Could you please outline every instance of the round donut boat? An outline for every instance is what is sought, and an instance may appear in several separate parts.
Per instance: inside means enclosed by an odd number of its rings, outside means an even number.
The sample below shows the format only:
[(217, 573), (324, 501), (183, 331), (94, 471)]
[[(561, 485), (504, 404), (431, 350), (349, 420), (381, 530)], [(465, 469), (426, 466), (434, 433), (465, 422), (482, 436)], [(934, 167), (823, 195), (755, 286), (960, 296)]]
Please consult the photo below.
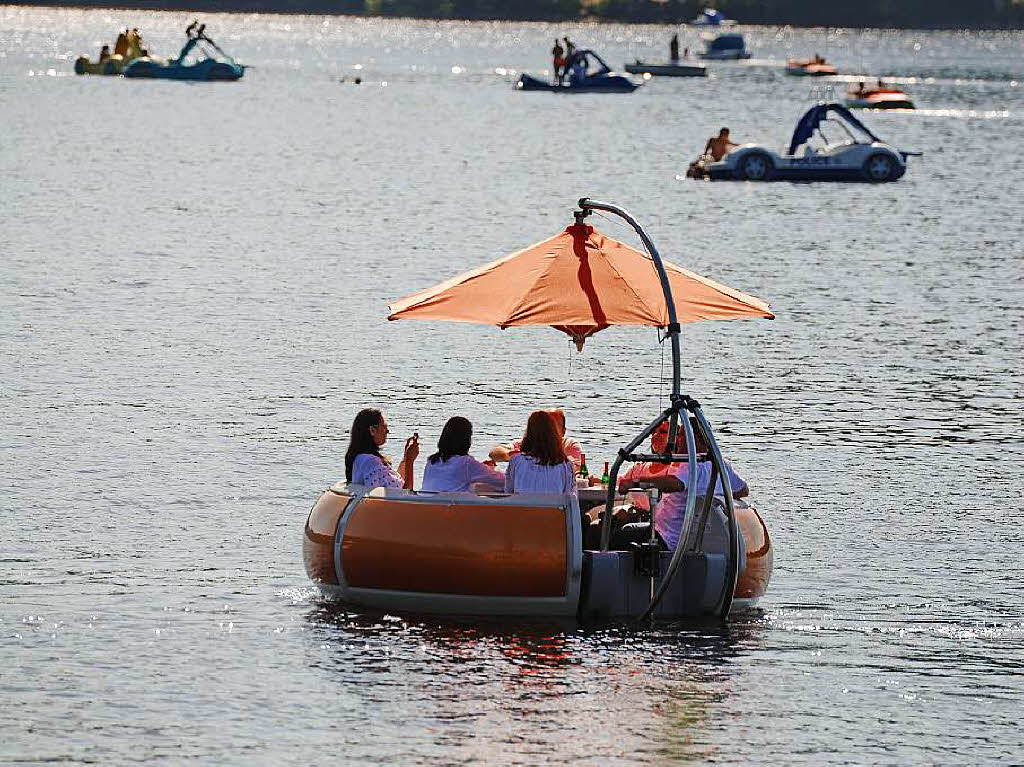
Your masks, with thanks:
[[(687, 320), (751, 317), (774, 318), (765, 302), (665, 263), (641, 224), (620, 206), (585, 197), (578, 200), (574, 225), (554, 237), (505, 258), (399, 300), (387, 319), (428, 318), (505, 325), (513, 324), (481, 304), (480, 285), (506, 283), (521, 269), (533, 276), (521, 286), (544, 309), (518, 320), (519, 324), (545, 324), (568, 333), (581, 349), (586, 336), (612, 324), (645, 324), (664, 328), (672, 351), (672, 380), (669, 405), (619, 452), (608, 470), (599, 550), (585, 549), (580, 507), (576, 494), (517, 494), (431, 493), (337, 484), (325, 491), (308, 515), (304, 538), (304, 563), (310, 579), (346, 603), (377, 610), (427, 614), (602, 618), (727, 618), (731, 611), (752, 607), (766, 591), (774, 560), (767, 528), (757, 511), (733, 497), (723, 456), (699, 402), (681, 392), (680, 318), (673, 289), (698, 308)], [(685, 488), (699, 488), (698, 436), (708, 472), (704, 485), (722, 496), (688, 494), (677, 547), (666, 553), (655, 540), (631, 544), (628, 551), (611, 550), (613, 513), (619, 468), (625, 463), (686, 464)], [(646, 254), (599, 235), (583, 221), (598, 210), (626, 220), (642, 240)], [(536, 292), (537, 259), (559, 274), (557, 294), (542, 302)], [(664, 423), (669, 426), (667, 443), (680, 451), (647, 454), (637, 451)], [(658, 310), (648, 316), (638, 311), (636, 301), (615, 302), (623, 283), (633, 286), (629, 296), (648, 295)], [(652, 509), (660, 487), (674, 487), (649, 478), (633, 489), (649, 490)], [(599, 286), (610, 294), (598, 313), (593, 312)], [(458, 289), (468, 281), (475, 287), (467, 293)]]
[[(470, 493), (424, 493), (337, 483), (322, 494), (308, 515), (302, 544), (307, 576), (326, 593), (356, 607), (410, 613), (464, 615), (555, 616), (588, 619), (640, 617), (648, 610), (660, 573), (667, 572), (672, 552), (660, 552), (660, 566), (644, 569), (636, 552), (584, 550), (578, 499), (571, 495), (531, 494), (481, 496)], [(754, 606), (767, 589), (773, 566), (772, 544), (765, 522), (754, 508), (736, 501), (735, 516), (739, 532), (738, 576), (732, 589), (729, 569), (730, 544), (727, 518), (719, 504), (712, 505), (703, 524), (697, 524), (663, 596), (650, 614), (662, 618), (695, 618), (720, 616), (723, 603), (730, 604), (732, 614)]]

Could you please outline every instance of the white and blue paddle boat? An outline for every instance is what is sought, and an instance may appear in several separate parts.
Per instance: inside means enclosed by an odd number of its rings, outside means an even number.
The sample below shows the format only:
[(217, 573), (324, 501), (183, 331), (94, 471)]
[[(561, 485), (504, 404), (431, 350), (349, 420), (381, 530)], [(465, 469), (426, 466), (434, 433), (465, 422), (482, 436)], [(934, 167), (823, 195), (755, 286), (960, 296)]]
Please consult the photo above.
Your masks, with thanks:
[[(896, 181), (906, 173), (908, 156), (921, 154), (898, 150), (876, 136), (845, 107), (837, 103), (819, 103), (807, 111), (797, 124), (787, 151), (782, 154), (760, 144), (742, 144), (716, 163), (702, 157), (688, 173), (692, 177), (716, 180), (741, 180), (760, 181), (783, 180), (812, 181), (854, 181), (883, 182)], [(825, 125), (838, 130), (831, 138), (825, 134)]]
[(551, 82), (523, 73), (516, 84), (517, 90), (528, 91), (542, 91), (558, 93), (630, 93), (642, 84), (623, 74), (614, 72), (593, 50), (583, 49), (575, 51), (568, 64), (566, 74), (555, 82)]
[(128, 78), (150, 78), (192, 81), (232, 81), (240, 79), (244, 73), (245, 67), (237, 62), (205, 35), (205, 25), (192, 24), (186, 31), (188, 39), (176, 58), (166, 61), (146, 57), (135, 60), (126, 67), (123, 74)]

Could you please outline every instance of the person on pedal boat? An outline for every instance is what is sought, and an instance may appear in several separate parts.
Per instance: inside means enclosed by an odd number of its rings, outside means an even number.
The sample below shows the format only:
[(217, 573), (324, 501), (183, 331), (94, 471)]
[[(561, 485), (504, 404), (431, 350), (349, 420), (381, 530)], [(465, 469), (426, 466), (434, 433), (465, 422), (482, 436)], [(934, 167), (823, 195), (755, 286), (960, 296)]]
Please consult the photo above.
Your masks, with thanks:
[(454, 416), (447, 421), (437, 442), (438, 451), (429, 457), (425, 466), (421, 491), (435, 492), (452, 491), (470, 491), (478, 483), (492, 490), (500, 490), (504, 488), (505, 474), (468, 455), (472, 440), (472, 423), (462, 416)]
[(387, 440), (389, 431), (387, 423), (380, 409), (368, 408), (360, 411), (355, 418), (351, 427), (350, 440), (345, 457), (345, 473), (347, 483), (376, 487), (413, 489), (413, 464), (419, 453), (418, 433), (406, 440), (403, 459), (400, 463), (397, 472), (391, 466), (390, 460), (380, 453), (380, 448)]
[[(664, 494), (661, 501), (654, 509), (653, 517), (656, 536), (665, 550), (673, 550), (678, 546), (683, 527), (688, 497), (689, 466), (687, 462), (673, 463), (671, 470), (659, 476), (647, 477), (643, 481), (661, 490)], [(699, 431), (694, 429), (697, 457), (697, 475), (695, 489), (699, 496), (708, 492), (713, 465), (708, 454), (708, 447)], [(612, 549), (627, 550), (630, 543), (647, 541), (650, 537), (650, 523), (627, 523), (613, 533), (611, 543)], [(728, 474), (733, 497), (739, 499), (749, 495), (748, 485), (723, 458), (724, 468)], [(720, 476), (714, 488), (715, 497), (725, 497)]]
[(538, 410), (530, 415), (521, 444), (521, 452), (511, 458), (505, 476), (505, 493), (542, 493), (577, 494), (574, 470), (565, 453), (563, 439), (554, 419), (548, 411)]
[[(575, 441), (566, 437), (566, 419), (564, 411), (560, 408), (555, 408), (547, 411), (554, 421), (556, 429), (563, 444), (563, 450), (572, 465), (575, 473), (579, 471), (582, 461), (582, 451), (580, 445)], [(489, 458), (493, 461), (499, 463), (508, 461), (520, 452), (523, 439), (518, 439), (508, 443), (494, 446), (489, 453)]]
[(730, 132), (728, 128), (723, 127), (717, 137), (713, 137), (708, 140), (703, 153), (712, 157), (715, 162), (720, 161), (734, 148), (739, 145), (730, 141)]

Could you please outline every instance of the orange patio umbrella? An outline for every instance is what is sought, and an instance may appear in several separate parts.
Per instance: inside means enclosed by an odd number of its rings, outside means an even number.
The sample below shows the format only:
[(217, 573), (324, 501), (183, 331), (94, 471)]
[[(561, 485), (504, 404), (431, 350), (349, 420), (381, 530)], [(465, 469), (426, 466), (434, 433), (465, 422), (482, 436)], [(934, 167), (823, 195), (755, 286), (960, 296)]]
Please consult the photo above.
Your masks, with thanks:
[[(580, 221), (546, 240), (391, 303), (388, 319), (442, 320), (496, 325), (501, 328), (547, 324), (569, 335), (581, 351), (586, 338), (611, 325), (640, 325), (667, 328), (671, 322), (662, 285), (650, 256), (606, 236)], [(749, 318), (775, 319), (766, 302), (664, 261), (678, 323)]]

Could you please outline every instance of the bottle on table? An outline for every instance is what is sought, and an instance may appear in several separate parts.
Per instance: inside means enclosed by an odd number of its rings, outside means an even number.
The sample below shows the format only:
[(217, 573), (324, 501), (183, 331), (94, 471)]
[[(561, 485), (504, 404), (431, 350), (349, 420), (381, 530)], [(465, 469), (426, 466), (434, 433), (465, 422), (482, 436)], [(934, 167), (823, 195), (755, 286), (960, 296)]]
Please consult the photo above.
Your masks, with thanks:
[(601, 484), (603, 488), (607, 489), (610, 480), (609, 469), (609, 462), (605, 460), (603, 473), (601, 477)]
[(585, 454), (581, 454), (581, 462), (579, 471), (578, 476), (583, 479), (587, 479), (589, 476), (588, 468), (587, 467)]

